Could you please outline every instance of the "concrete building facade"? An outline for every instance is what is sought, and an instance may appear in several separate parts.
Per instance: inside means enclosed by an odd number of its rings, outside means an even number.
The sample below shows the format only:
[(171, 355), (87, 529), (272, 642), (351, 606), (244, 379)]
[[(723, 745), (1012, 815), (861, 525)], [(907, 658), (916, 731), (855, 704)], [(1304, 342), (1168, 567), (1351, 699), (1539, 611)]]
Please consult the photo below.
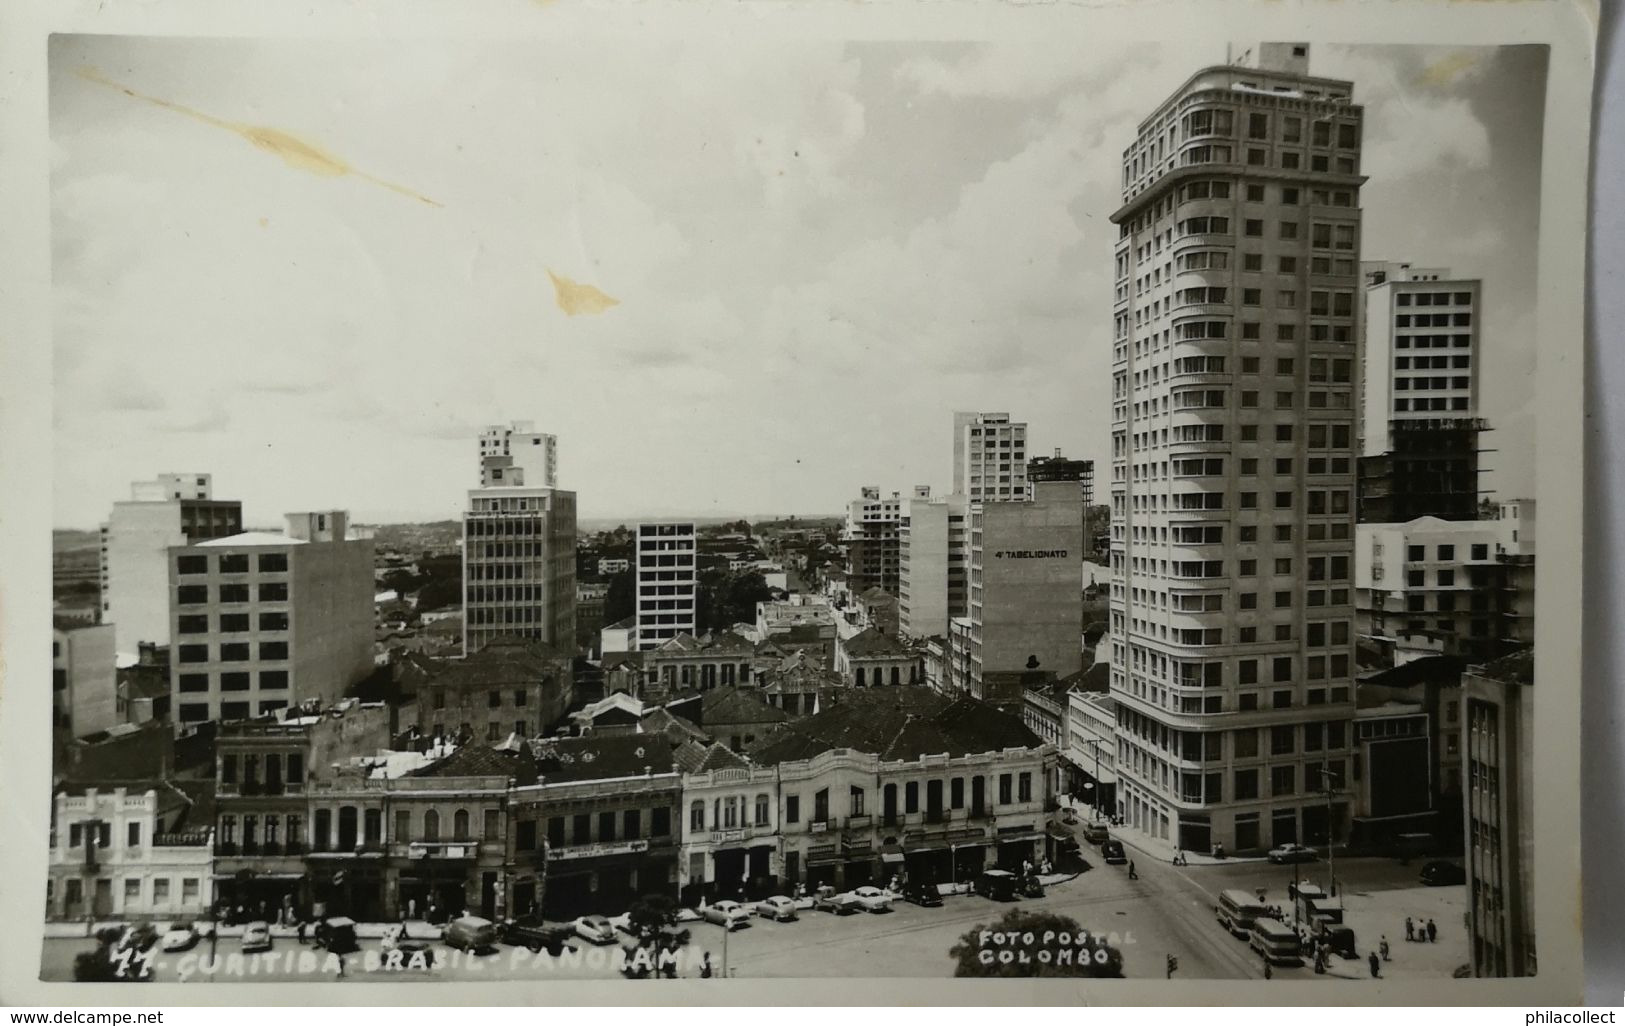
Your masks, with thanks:
[(315, 699), (331, 704), (373, 670), (373, 540), (351, 537), (345, 511), (288, 514), (285, 534), (252, 532), (169, 549), (170, 615), (174, 645), (170, 665), (172, 706), (177, 733), (188, 731), (207, 721), (246, 719)]
[(56, 725), (77, 737), (105, 730), (124, 721), (118, 710), (118, 676), (114, 625), (58, 620), (53, 622), (53, 710)]
[(1521, 500), (1497, 506), (1498, 519), (1449, 521), (1427, 516), (1402, 524), (1359, 524), (1357, 534), (1355, 578), (1358, 632), (1363, 640), (1379, 648), (1387, 662), (1395, 665), (1431, 655), (1461, 656), (1475, 662), (1488, 661), (1533, 641), (1533, 544), (1534, 502)]
[[(876, 586), (894, 595), (898, 593), (901, 570), (900, 553), (900, 528), (903, 515), (904, 500), (898, 492), (884, 498), (877, 486), (864, 486), (860, 498), (849, 503), (842, 543), (846, 554), (847, 587), (854, 595)], [(929, 498), (929, 486), (917, 486), (914, 491), (914, 500)]]
[(498, 637), (516, 636), (570, 649), (575, 643), (575, 575), (576, 493), (547, 487), (502, 485), (470, 490), (464, 520), (464, 653), (471, 654)]
[(1478, 395), (1482, 282), (1476, 279), (1457, 278), (1444, 268), (1417, 268), (1405, 263), (1369, 262), (1362, 264), (1364, 306), (1359, 501), (1361, 522), (1402, 522), (1425, 516), (1467, 521), (1477, 516), (1479, 437), (1486, 426), (1478, 417)]
[(635, 644), (639, 650), (653, 649), (683, 634), (697, 633), (698, 543), (696, 527), (692, 522), (653, 522), (638, 524), (635, 541), (636, 623)]
[[(1324, 801), (1306, 795), (1310, 763), (1347, 755), (1353, 707), (1353, 550), (1356, 362), (1360, 335), (1361, 107), (1353, 102), (1353, 83), (1311, 76), (1308, 43), (1266, 43), (1253, 63), (1201, 68), (1144, 119), (1123, 157), (1113, 334), (1111, 685), (1118, 716), (1118, 808), (1132, 827), (1190, 851), (1250, 850), (1341, 835), (1348, 801), (1334, 802), (1329, 827)], [(1318, 733), (1321, 750), (1307, 760), (1304, 746)]]
[(1473, 974), (1482, 977), (1530, 976), (1536, 973), (1534, 866), (1534, 654), (1531, 649), (1470, 669), (1463, 677), (1462, 716), (1463, 757), (1466, 771), (1465, 806), (1468, 901), (1467, 921)]
[(1081, 499), (1075, 482), (1036, 482), (1030, 502), (975, 502), (970, 508), (969, 614), (959, 624), (950, 624), (951, 669), (962, 677), (959, 689), (981, 699), (984, 674), (1040, 669), (1061, 678), (1082, 669), (1083, 610), (1080, 577), (1084, 523)]
[(1028, 499), (1026, 439), (1028, 426), (1023, 422), (1013, 422), (1006, 412), (954, 412), (954, 443), (953, 494), (966, 496), (971, 502), (1022, 501)]
[(212, 499), (212, 478), (206, 474), (165, 474), (152, 481), (131, 483), (131, 500), (115, 503), (108, 520), (100, 529), (100, 622), (114, 624), (116, 651), (135, 656), (142, 641), (165, 645), (171, 641), (168, 596), (169, 549), (243, 532), (241, 502)]
[(947, 637), (949, 618), (964, 615), (968, 604), (969, 508), (967, 497), (957, 494), (939, 497), (911, 499), (899, 523), (899, 575), (898, 598), (899, 630), (910, 638)]
[(532, 421), (521, 421), (488, 427), (482, 432), (479, 441), (481, 472), (481, 487), (515, 487), (554, 488), (557, 484), (557, 438), (553, 435), (536, 432)]
[(188, 919), (203, 916), (213, 900), (212, 826), (205, 790), (186, 792), (163, 780), (69, 785), (55, 795), (47, 890), (47, 918), (56, 920), (165, 918)]

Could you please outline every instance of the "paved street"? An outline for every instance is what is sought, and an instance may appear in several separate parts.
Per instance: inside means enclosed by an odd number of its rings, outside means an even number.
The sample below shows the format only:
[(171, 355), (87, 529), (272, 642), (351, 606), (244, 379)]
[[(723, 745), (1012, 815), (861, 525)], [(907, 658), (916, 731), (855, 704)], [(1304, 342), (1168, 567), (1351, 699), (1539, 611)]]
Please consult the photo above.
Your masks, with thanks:
[[(1215, 922), (1212, 907), (1225, 888), (1266, 891), (1266, 901), (1285, 906), (1294, 868), (1255, 861), (1179, 868), (1132, 851), (1140, 879), (1130, 880), (1125, 867), (1098, 866), (1074, 879), (1051, 887), (1044, 898), (999, 905), (978, 896), (949, 896), (940, 908), (927, 909), (903, 903), (890, 913), (840, 916), (808, 910), (794, 924), (758, 921), (726, 938), (726, 959), (732, 975), (740, 977), (948, 977), (955, 969), (948, 951), (972, 927), (990, 924), (1013, 908), (1043, 910), (1071, 917), (1086, 929), (1110, 936), (1123, 955), (1126, 977), (1161, 978), (1168, 953), (1179, 958), (1179, 978), (1259, 978), (1264, 967), (1244, 940), (1229, 935)], [(1416, 886), (1417, 863), (1405, 866), (1387, 858), (1339, 860), (1337, 877), (1362, 954), (1375, 948), (1382, 933), (1389, 938), (1393, 961), (1383, 967), (1384, 976), (1445, 978), (1466, 959), (1462, 887), (1426, 888)], [(617, 977), (616, 949), (576, 941), (579, 951), (557, 958), (504, 947), (495, 954), (473, 957), (436, 947), (436, 967), (391, 966), (372, 940), (362, 940), (362, 951), (345, 958), (346, 978), (366, 983), (430, 977), (463, 980)], [(217, 951), (216, 978), (261, 981), (336, 977), (337, 964), (329, 955), (280, 937), (270, 956), (242, 956), (236, 938), (222, 937)], [(193, 952), (154, 956), (154, 976), (164, 981), (208, 978), (209, 948), (205, 940)], [(698, 975), (699, 958), (709, 950), (714, 965), (723, 966), (725, 942), (720, 927), (690, 922), (693, 939), (679, 970), (685, 977)], [(74, 953), (92, 946), (87, 939), (46, 940), (45, 979), (68, 979)], [(1404, 916), (1435, 920), (1441, 935), (1435, 944), (1406, 944), (1403, 929)], [(1333, 976), (1368, 978), (1366, 963), (1335, 960)], [(1302, 879), (1327, 884), (1325, 863), (1299, 867)], [(1312, 968), (1275, 968), (1277, 978), (1315, 978)]]

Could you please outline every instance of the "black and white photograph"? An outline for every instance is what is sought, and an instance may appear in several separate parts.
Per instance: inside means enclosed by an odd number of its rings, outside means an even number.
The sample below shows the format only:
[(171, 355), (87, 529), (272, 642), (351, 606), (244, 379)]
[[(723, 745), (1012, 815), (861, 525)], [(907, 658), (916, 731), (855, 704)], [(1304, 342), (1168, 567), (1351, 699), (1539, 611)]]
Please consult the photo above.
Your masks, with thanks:
[(27, 733), (50, 740), (48, 806), (38, 980), (195, 985), (600, 982), (607, 1002), (629, 981), (1074, 978), (1108, 1001), (1120, 981), (1231, 981), (1324, 988), (1298, 1000), (1359, 1005), (1391, 986), (1540, 976), (1538, 906), (1573, 899), (1536, 888), (1537, 849), (1579, 840), (1536, 830), (1536, 723), (1551, 691), (1578, 694), (1577, 664), (1536, 684), (1537, 550), (1577, 551), (1567, 515), (1542, 532), (1551, 468), (1576, 457), (1544, 447), (1542, 374), (1581, 351), (1542, 316), (1550, 44), (1325, 39), (1261, 19), (1212, 33), (1171, 24), (1111, 47), (1041, 30), (986, 38), (761, 37), (311, 38), (54, 34), (48, 48), (50, 326), (51, 704)]

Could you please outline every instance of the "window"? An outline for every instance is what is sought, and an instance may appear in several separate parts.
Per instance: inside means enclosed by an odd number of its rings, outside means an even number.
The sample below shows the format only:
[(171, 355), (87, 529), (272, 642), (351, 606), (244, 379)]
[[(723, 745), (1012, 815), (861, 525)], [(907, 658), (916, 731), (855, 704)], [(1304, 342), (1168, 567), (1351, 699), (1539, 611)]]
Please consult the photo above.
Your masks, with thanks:
[(209, 629), (209, 619), (207, 615), (179, 615), (177, 623), (178, 634), (194, 634), (207, 633)]
[(761, 794), (756, 797), (754, 807), (754, 826), (764, 827), (769, 825), (771, 816), (770, 808), (771, 804), (769, 796), (765, 794)]
[(1262, 254), (1258, 253), (1245, 253), (1243, 256), (1243, 271), (1262, 271)]
[(565, 823), (563, 817), (552, 817), (548, 819), (547, 832), (547, 843), (553, 847), (562, 847), (565, 843)]
[(258, 559), (258, 570), (263, 573), (285, 572), (288, 567), (287, 557), (286, 553), (261, 553)]
[(1032, 801), (1032, 778), (1030, 772), (1021, 772), (1018, 778), (1018, 800), (1024, 803)]
[(279, 661), (288, 659), (288, 643), (284, 641), (272, 641), (270, 642), (261, 642), (259, 646), (259, 658), (263, 661)]
[(204, 555), (185, 555), (176, 557), (176, 571), (178, 575), (191, 575), (206, 574), (208, 570), (208, 557)]
[(865, 793), (863, 788), (852, 786), (849, 793), (850, 805), (850, 815), (856, 817), (865, 815)]
[(219, 589), (219, 602), (224, 603), (247, 603), (250, 599), (250, 593), (248, 584), (222, 584)]
[(178, 605), (202, 605), (208, 603), (208, 588), (204, 585), (184, 585), (177, 588), (176, 592)]
[(622, 819), (622, 839), (627, 840), (641, 840), (642, 830), (641, 811), (636, 809), (623, 810)]
[(800, 822), (799, 810), (799, 796), (794, 795), (790, 795), (785, 797), (785, 806), (784, 817), (786, 823), (796, 823)]
[(1012, 803), (1012, 775), (1008, 773), (999, 775), (998, 794), (998, 801), (1001, 806)]
[(287, 670), (260, 671), (259, 678), (260, 688), (266, 690), (284, 690), (288, 687), (289, 675)]
[(814, 821), (825, 823), (829, 821), (829, 790), (825, 788), (814, 793)]
[[(705, 802), (700, 800), (694, 800), (690, 806), (689, 829), (694, 832), (705, 831)], [(795, 797), (786, 800), (788, 805), (795, 802)], [(790, 821), (795, 821), (793, 817)]]
[(287, 631), (289, 622), (287, 612), (261, 612), (259, 619), (259, 630), (264, 631)]
[(1295, 749), (1294, 725), (1279, 725), (1270, 728), (1271, 748), (1271, 755), (1281, 755), (1292, 754)]
[(1234, 777), (1234, 794), (1235, 800), (1240, 801), (1255, 799), (1258, 797), (1258, 771), (1254, 769), (1235, 770)]
[(585, 845), (591, 842), (591, 816), (586, 813), (581, 813), (571, 816), (571, 837), (573, 845)]
[(1271, 788), (1273, 796), (1285, 796), (1294, 794), (1296, 790), (1296, 766), (1277, 766), (1271, 768)]
[(670, 835), (670, 809), (662, 806), (654, 808), (651, 812), (651, 837), (665, 837)]

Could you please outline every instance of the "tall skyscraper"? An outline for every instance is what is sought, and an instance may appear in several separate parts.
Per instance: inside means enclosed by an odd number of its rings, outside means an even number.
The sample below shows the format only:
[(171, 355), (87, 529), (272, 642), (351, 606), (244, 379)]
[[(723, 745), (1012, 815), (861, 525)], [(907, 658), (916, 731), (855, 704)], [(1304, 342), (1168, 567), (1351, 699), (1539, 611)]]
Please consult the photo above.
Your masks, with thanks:
[(553, 436), (536, 434), (528, 421), (487, 428), (480, 437), (481, 487), (469, 491), (464, 521), (464, 654), (472, 654), (496, 637), (511, 636), (537, 640), (572, 651), (575, 633), (575, 593), (576, 493), (555, 488), (556, 448)]
[(636, 538), (636, 647), (640, 650), (652, 649), (681, 634), (695, 634), (697, 630), (697, 530), (692, 522), (639, 523)]
[(1118, 210), (1113, 349), (1111, 691), (1118, 707), (1118, 807), (1133, 827), (1191, 851), (1248, 850), (1342, 835), (1354, 699), (1352, 587), (1355, 385), (1359, 333), (1361, 108), (1352, 99), (1352, 83), (1310, 76), (1307, 43), (1260, 45), (1255, 66), (1214, 66), (1199, 70), (1144, 119), (1123, 158), (1123, 206)]
[(1026, 423), (1011, 421), (1008, 413), (954, 412), (954, 493), (964, 495), (972, 502), (1009, 501), (1026, 501), (1029, 497), (1027, 485)]
[(1364, 264), (1364, 342), (1358, 504), (1362, 523), (1403, 523), (1426, 515), (1448, 520), (1474, 520), (1478, 514), (1478, 447), (1484, 424), (1478, 417), (1480, 280), (1453, 277), (1447, 268), (1419, 268), (1403, 263), (1368, 262)]
[(113, 624), (115, 651), (134, 657), (142, 641), (166, 646), (170, 640), (169, 582), (169, 548), (240, 533), (243, 529), (241, 502), (213, 500), (211, 475), (170, 473), (132, 484), (130, 501), (115, 502), (108, 521), (101, 526), (100, 577), (100, 622)]

